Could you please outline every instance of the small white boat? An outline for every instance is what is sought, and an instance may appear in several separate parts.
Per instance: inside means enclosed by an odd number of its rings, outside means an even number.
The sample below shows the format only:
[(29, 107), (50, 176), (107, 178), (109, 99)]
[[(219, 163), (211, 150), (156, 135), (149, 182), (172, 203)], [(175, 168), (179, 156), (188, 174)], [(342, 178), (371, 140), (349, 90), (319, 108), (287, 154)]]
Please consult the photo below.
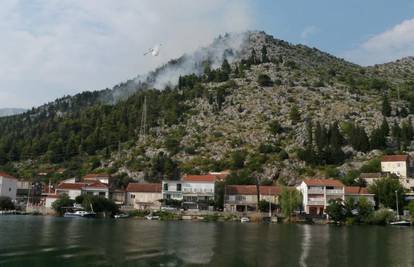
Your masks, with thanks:
[(122, 214), (118, 214), (114, 215), (115, 220), (116, 219), (127, 218), (129, 217), (129, 215), (125, 213), (120, 213)]
[(152, 214), (146, 216), (147, 221), (148, 220), (160, 220), (160, 217), (155, 215), (150, 215)]
[(96, 213), (94, 212), (90, 212), (82, 210), (77, 210), (79, 211), (71, 212), (66, 212), (64, 213), (64, 217), (75, 217), (88, 218), (92, 218), (96, 217)]
[(397, 226), (411, 226), (411, 222), (409, 221), (403, 220), (398, 221), (390, 222), (390, 225)]
[(250, 219), (247, 217), (242, 217), (240, 221), (242, 222), (240, 223), (246, 223), (250, 222)]

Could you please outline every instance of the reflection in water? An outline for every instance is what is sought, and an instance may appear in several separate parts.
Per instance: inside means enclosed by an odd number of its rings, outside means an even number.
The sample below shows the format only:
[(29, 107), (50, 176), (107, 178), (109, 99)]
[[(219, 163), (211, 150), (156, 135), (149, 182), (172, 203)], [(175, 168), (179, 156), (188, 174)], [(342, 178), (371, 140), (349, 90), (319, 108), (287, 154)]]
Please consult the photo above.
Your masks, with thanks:
[(303, 233), (302, 246), (302, 252), (299, 261), (300, 266), (303, 267), (307, 267), (306, 261), (309, 255), (309, 253), (311, 245), (311, 238), (312, 238), (311, 234), (311, 230), (310, 225), (304, 225), (302, 229), (303, 229)]
[(414, 230), (410, 228), (359, 226), (346, 227), (307, 225), (217, 223), (169, 222), (144, 221), (135, 219), (119, 220), (92, 220), (23, 216), (1, 216), (0, 221), (0, 266), (12, 267), (17, 266), (45, 267), (64, 266), (208, 266), (228, 267), (251, 266), (331, 266), (335, 267), (348, 266), (414, 266)]
[[(195, 264), (209, 264), (214, 255), (215, 240), (216, 224), (212, 223), (207, 223), (175, 222), (169, 224), (167, 235), (167, 249), (177, 255), (180, 259), (186, 263)], [(183, 224), (188, 224), (188, 227), (183, 227)], [(177, 235), (182, 238), (177, 239)]]

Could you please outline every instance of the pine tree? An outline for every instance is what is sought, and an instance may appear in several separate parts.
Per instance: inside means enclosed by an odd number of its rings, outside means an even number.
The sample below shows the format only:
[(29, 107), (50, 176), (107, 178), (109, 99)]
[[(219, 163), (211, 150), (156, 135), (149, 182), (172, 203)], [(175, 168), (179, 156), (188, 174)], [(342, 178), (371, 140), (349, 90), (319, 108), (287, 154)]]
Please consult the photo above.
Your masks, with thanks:
[(264, 44), (261, 51), (262, 55), (262, 63), (266, 63), (270, 61), (269, 60), (267, 53), (267, 48)]
[(385, 94), (384, 93), (382, 107), (382, 112), (383, 116), (388, 117), (391, 115), (391, 108), (388, 98), (389, 97)]
[(382, 133), (384, 136), (388, 136), (389, 134), (389, 126), (385, 117), (384, 116), (383, 121), (381, 125), (381, 129)]
[(290, 111), (289, 116), (289, 117), (293, 124), (295, 124), (300, 121), (301, 117), (298, 109), (296, 105), (295, 105), (293, 106), (292, 107)]

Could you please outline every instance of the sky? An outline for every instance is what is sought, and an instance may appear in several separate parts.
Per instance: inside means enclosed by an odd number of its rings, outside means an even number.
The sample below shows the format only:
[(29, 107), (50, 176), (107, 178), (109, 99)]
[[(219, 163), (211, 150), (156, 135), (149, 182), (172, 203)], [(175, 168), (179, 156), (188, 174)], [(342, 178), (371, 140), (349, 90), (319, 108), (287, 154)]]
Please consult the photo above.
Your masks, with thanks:
[[(263, 30), (277, 38), (314, 47), (362, 65), (379, 64), (407, 56), (414, 56), (414, 0), (391, 1), (387, 0), (291, 0), (287, 1), (277, 0), (139, 0), (87, 0), (3, 0), (0, 15), (0, 108), (9, 107), (28, 108), (52, 101), (56, 98), (84, 91), (105, 89), (149, 71), (173, 58), (207, 45), (217, 36), (226, 32), (241, 32), (247, 30)], [(159, 43), (163, 44), (159, 57), (144, 57), (142, 53)]]

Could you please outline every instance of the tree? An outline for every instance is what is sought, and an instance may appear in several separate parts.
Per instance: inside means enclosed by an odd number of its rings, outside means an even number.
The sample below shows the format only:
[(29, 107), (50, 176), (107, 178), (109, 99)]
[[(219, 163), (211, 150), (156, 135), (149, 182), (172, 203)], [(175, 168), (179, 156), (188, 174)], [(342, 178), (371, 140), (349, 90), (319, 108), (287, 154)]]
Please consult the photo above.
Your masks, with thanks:
[(380, 128), (382, 132), (382, 133), (384, 136), (388, 136), (389, 134), (389, 129), (390, 131), (388, 123), (385, 117), (384, 116), (383, 121)]
[(288, 218), (288, 221), (291, 221), (291, 217), (293, 212), (300, 208), (300, 207), (302, 203), (302, 197), (299, 191), (298, 191), (294, 189), (290, 189), (285, 187), (286, 188), (283, 188), (281, 193), (280, 196), (280, 203), (282, 211), (284, 215), (284, 216)]
[(391, 115), (391, 108), (388, 98), (389, 97), (385, 94), (384, 94), (382, 102), (382, 112), (383, 116), (388, 117)]
[(358, 221), (364, 223), (368, 222), (370, 217), (374, 211), (374, 207), (370, 201), (365, 197), (360, 197), (356, 206), (357, 213), (357, 217)]
[(297, 106), (295, 105), (293, 105), (290, 110), (289, 115), (289, 117), (293, 124), (295, 124), (300, 121), (301, 118), (299, 110)]
[(247, 154), (245, 151), (237, 150), (231, 154), (231, 168), (235, 170), (236, 169), (241, 169), (244, 167)]
[(399, 204), (402, 208), (404, 201), (404, 189), (396, 176), (392, 175), (392, 176), (383, 178), (375, 181), (368, 189), (370, 193), (375, 194), (375, 199), (378, 205), (382, 205), (389, 208), (396, 209), (396, 192), (397, 192)]
[(408, 209), (413, 220), (414, 218), (414, 200), (411, 200), (407, 206)]
[(346, 212), (342, 199), (332, 199), (329, 201), (329, 205), (326, 208), (326, 213), (328, 214), (329, 218), (330, 219), (336, 222), (344, 222), (346, 218)]
[(276, 120), (274, 120), (269, 123), (269, 129), (272, 134), (275, 135), (279, 134), (283, 132), (283, 128), (280, 123)]
[(384, 130), (380, 128), (375, 128), (371, 133), (369, 144), (371, 149), (382, 149), (386, 147), (386, 135), (384, 135)]
[(93, 207), (93, 212), (105, 212), (113, 214), (117, 212), (118, 212), (119, 208), (118, 207), (113, 200), (98, 196), (85, 195), (82, 202), (82, 206), (83, 206), (85, 210), (91, 211)]
[(0, 196), (0, 210), (13, 210), (15, 208), (13, 203), (11, 199), (8, 197)]
[(257, 81), (259, 85), (264, 87), (268, 87), (273, 85), (273, 83), (271, 79), (268, 75), (264, 74), (260, 74), (257, 79)]
[(52, 207), (58, 215), (63, 215), (63, 214), (65, 211), (64, 207), (72, 207), (75, 202), (75, 201), (71, 199), (65, 194), (66, 195), (59, 196), (61, 197), (53, 202)]
[(267, 53), (267, 48), (264, 44), (261, 51), (262, 57), (262, 63), (266, 63), (270, 61), (269, 60)]

